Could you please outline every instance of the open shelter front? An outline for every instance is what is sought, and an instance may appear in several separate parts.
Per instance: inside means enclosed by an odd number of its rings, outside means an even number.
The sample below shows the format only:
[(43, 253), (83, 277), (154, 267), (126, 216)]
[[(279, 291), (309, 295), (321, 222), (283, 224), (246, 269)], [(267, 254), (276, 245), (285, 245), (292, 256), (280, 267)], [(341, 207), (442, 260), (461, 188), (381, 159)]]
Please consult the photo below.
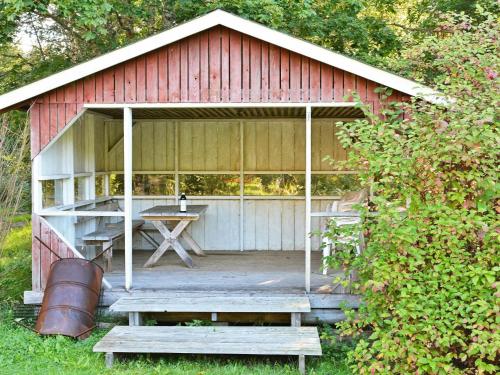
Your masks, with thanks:
[[(336, 122), (361, 117), (362, 113), (352, 103), (314, 104), (297, 103), (257, 104), (194, 104), (128, 105), (85, 104), (80, 116), (37, 156), (35, 175), (38, 212), (57, 233), (83, 256), (92, 260), (106, 245), (106, 241), (85, 241), (89, 235), (110, 224), (130, 221), (132, 228), (114, 239), (112, 267), (104, 276), (112, 289), (239, 290), (299, 291), (310, 288), (317, 292), (329, 292), (333, 290), (332, 277), (321, 275), (320, 236), (307, 234), (319, 231), (324, 224), (320, 218), (311, 218), (311, 211), (322, 211), (345, 192), (358, 189), (356, 173), (335, 168), (326, 158), (331, 156), (334, 164), (346, 159), (346, 153), (336, 137)], [(177, 205), (181, 192), (188, 196), (188, 205), (206, 205), (207, 209), (185, 231), (205, 252), (205, 257), (192, 256), (195, 267), (191, 270), (171, 248), (151, 267), (144, 267), (147, 260), (164, 239), (148, 219), (137, 231), (134, 223), (145, 218), (142, 212), (156, 206)], [(191, 244), (181, 237), (182, 247), (191, 251)], [(43, 230), (39, 238), (45, 245)], [(40, 276), (45, 271), (41, 262)]]

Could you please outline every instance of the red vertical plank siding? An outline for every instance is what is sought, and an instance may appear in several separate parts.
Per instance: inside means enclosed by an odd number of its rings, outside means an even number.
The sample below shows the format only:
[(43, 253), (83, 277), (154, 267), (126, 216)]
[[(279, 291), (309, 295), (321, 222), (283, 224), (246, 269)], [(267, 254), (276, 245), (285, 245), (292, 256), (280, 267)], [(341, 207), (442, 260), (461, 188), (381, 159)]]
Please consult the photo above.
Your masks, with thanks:
[(250, 39), (250, 65), (249, 63), (250, 70), (250, 93), (251, 91), (250, 100), (252, 102), (260, 102), (261, 90), (261, 52), (261, 42), (255, 39)]
[(103, 101), (103, 72), (98, 72), (95, 76), (95, 99), (96, 103), (102, 103)]
[(169, 94), (168, 98), (170, 102), (179, 102), (180, 98), (180, 48), (178, 42), (168, 47), (168, 80)]
[(183, 40), (180, 44), (180, 89), (181, 94), (180, 98), (181, 102), (187, 102), (189, 99), (189, 79), (188, 75), (189, 73), (188, 48), (188, 44), (187, 40)]
[[(308, 58), (233, 30), (217, 26), (128, 61), (81, 79), (40, 96), (32, 112), (32, 152), (35, 157), (82, 108), (84, 103), (185, 102), (256, 102), (343, 101), (356, 90), (363, 100), (371, 103), (376, 111), (380, 110), (379, 96), (369, 92), (378, 85), (363, 78)], [(402, 94), (396, 90), (389, 100), (401, 100)]]
[(209, 40), (209, 36), (208, 32), (204, 32), (200, 34), (200, 97), (200, 102), (209, 102)]
[(50, 252), (51, 256), (51, 259), (50, 264), (51, 264), (58, 260), (61, 255), (60, 256), (59, 247), (59, 239), (57, 235), (52, 231), (50, 231), (50, 246), (52, 251)]
[(50, 139), (50, 107), (48, 103), (44, 103), (39, 107), (41, 108), (40, 125), (40, 148), (43, 149), (43, 147), (47, 145)]
[(220, 89), (221, 85), (220, 74), (220, 29), (217, 27), (209, 31), (209, 67), (210, 81), (209, 79), (210, 94), (209, 98), (211, 102), (216, 102), (220, 101)]
[(137, 88), (136, 65), (137, 60), (132, 60), (124, 64), (126, 65), (124, 66), (125, 88), (125, 102), (129, 103), (136, 102), (137, 98)]
[(35, 103), (31, 106), (29, 114), (30, 118), (31, 142), (31, 157), (33, 158), (39, 153), (40, 149), (40, 104)]
[(65, 87), (65, 101), (66, 103), (65, 108), (66, 112), (65, 114), (66, 124), (75, 116), (77, 111), (76, 96), (76, 86), (73, 82)]
[(140, 103), (146, 102), (146, 61), (145, 56), (137, 57), (136, 66), (136, 101)]
[(57, 107), (57, 103), (56, 90), (54, 90), (50, 92), (49, 97), (49, 120), (50, 124), (49, 126), (50, 130), (49, 135), (50, 133), (50, 139), (52, 139), (58, 133), (57, 120), (58, 112)]
[(230, 68), (230, 46), (229, 31), (226, 27), (221, 30), (221, 98), (223, 102), (229, 102), (229, 90)]
[(367, 89), (367, 83), (366, 79), (362, 77), (356, 76), (356, 91), (361, 101), (364, 102), (366, 101)]
[(353, 100), (352, 94), (354, 90), (355, 92), (355, 76), (352, 74), (348, 72), (344, 72), (344, 97), (349, 97), (347, 98), (348, 102)]
[(50, 125), (50, 139), (54, 138), (57, 134), (58, 132), (57, 121), (58, 113), (57, 104), (55, 103), (50, 103), (49, 107)]
[(115, 87), (114, 92), (115, 102), (118, 103), (124, 103), (125, 101), (125, 79), (124, 66), (123, 64), (116, 67), (114, 73)]
[(63, 87), (56, 89), (57, 114), (57, 128), (58, 132), (63, 129), (66, 123), (65, 114), (65, 108), (64, 87)]
[(280, 48), (271, 44), (269, 47), (269, 77), (270, 83), (269, 81), (270, 91), (270, 101), (273, 102), (279, 101), (281, 96), (280, 87), (281, 80), (280, 77)]
[(344, 71), (343, 71), (339, 69), (335, 68), (333, 69), (334, 79), (334, 99), (336, 102), (340, 102), (344, 101), (343, 97), (344, 93)]
[(241, 57), (242, 65), (242, 102), (250, 102), (250, 38), (243, 34), (241, 44), (242, 42), (242, 59)]
[(40, 237), (42, 242), (41, 247), (41, 259), (40, 264), (41, 272), (40, 270), (41, 280), (41, 288), (45, 289), (51, 262), (51, 255), (50, 248), (51, 244), (50, 233), (50, 229), (46, 223), (41, 219), (40, 232)]
[(309, 86), (310, 78), (309, 70), (310, 66), (310, 62), (309, 58), (302, 56), (301, 59), (301, 70), (302, 68), (301, 77), (302, 97), (302, 101), (304, 102), (308, 102), (310, 97), (310, 84)]
[(241, 102), (242, 97), (241, 93), (242, 83), (242, 79), (241, 75), (242, 71), (241, 52), (242, 52), (241, 43), (241, 34), (235, 31), (231, 30), (230, 33), (230, 75), (229, 79), (230, 91), (230, 102)]
[(80, 80), (76, 82), (76, 113), (79, 113), (82, 108), (83, 108), (84, 98), (84, 84), (83, 80)]
[(290, 55), (290, 102), (301, 102), (301, 59), (300, 55), (292, 52)]
[(84, 81), (84, 102), (87, 103), (94, 103), (96, 98), (96, 84), (95, 77), (96, 76), (92, 75), (90, 76), (85, 78)]
[(57, 106), (57, 126), (58, 132), (63, 129), (66, 124), (65, 111), (65, 104), (63, 103), (58, 103)]
[(321, 64), (321, 102), (333, 102), (333, 72), (331, 66), (325, 64)]
[(373, 109), (373, 113), (377, 115), (380, 115), (380, 110), (381, 108), (379, 95), (374, 91), (380, 86), (378, 84), (372, 81), (368, 81), (367, 84), (367, 102), (371, 105)]
[(40, 238), (40, 224), (38, 215), (34, 214), (32, 216), (32, 291), (41, 291), (41, 253), (40, 249), (41, 245), (38, 239)]
[(310, 60), (310, 102), (318, 102), (320, 99), (321, 80), (321, 76), (320, 63), (315, 60)]
[(103, 72), (103, 103), (113, 103), (115, 100), (115, 83), (114, 70), (112, 69), (108, 69)]
[(158, 102), (158, 53), (154, 52), (156, 53), (151, 53), (146, 56), (146, 102)]
[(158, 101), (163, 103), (168, 101), (168, 49), (163, 47), (158, 53)]
[(261, 98), (261, 102), (268, 102), (270, 97), (269, 86), (269, 44), (265, 43), (261, 43), (261, 62), (260, 66), (261, 72), (261, 91), (262, 89)]
[(200, 102), (200, 56), (199, 51), (200, 45), (199, 36), (194, 36), (189, 39), (189, 48), (188, 52), (189, 58), (189, 102)]
[(289, 85), (290, 81), (289, 76), (290, 73), (289, 68), (289, 53), (286, 49), (281, 49), (280, 64), (280, 77), (281, 97), (281, 101), (289, 101)]

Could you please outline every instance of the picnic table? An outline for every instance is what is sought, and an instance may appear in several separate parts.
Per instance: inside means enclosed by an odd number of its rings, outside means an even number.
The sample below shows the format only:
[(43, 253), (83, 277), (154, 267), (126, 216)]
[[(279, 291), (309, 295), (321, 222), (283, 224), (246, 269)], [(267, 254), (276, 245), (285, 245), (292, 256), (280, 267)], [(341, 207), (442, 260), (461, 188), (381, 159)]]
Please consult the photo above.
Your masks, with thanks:
[[(189, 268), (193, 268), (193, 261), (191, 257), (179, 242), (179, 238), (183, 238), (188, 245), (189, 245), (196, 255), (203, 256), (205, 255), (201, 248), (185, 229), (186, 229), (191, 222), (198, 220), (208, 207), (207, 205), (189, 205), (186, 212), (181, 212), (179, 205), (158, 205), (139, 213), (144, 220), (150, 221), (163, 237), (164, 240), (158, 247), (144, 265), (145, 268), (153, 267), (167, 250), (172, 247), (174, 250)], [(172, 222), (176, 223), (172, 230), (168, 228), (168, 222)]]

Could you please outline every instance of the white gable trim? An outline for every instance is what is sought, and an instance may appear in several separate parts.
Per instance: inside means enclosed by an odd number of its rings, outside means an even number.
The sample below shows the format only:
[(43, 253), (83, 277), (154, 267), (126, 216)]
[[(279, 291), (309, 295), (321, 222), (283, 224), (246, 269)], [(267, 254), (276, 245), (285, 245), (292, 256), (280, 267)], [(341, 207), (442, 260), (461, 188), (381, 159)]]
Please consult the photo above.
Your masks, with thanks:
[(221, 25), (327, 64), (392, 88), (412, 96), (422, 96), (430, 102), (441, 103), (445, 101), (439, 93), (426, 86), (375, 67), (274, 30), (267, 27), (221, 10), (216, 10), (208, 14), (114, 51), (108, 53), (12, 91), (0, 96), (0, 110), (10, 107), (42, 94), (46, 92), (149, 52), (215, 26)]

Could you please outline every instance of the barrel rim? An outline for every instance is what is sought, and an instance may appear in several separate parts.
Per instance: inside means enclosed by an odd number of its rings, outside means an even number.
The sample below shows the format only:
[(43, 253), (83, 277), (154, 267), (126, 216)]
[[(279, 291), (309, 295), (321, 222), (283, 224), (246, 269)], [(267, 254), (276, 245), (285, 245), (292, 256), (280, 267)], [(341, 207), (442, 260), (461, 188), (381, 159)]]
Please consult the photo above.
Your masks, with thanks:
[(98, 264), (93, 260), (91, 260), (83, 258), (61, 258), (51, 263), (51, 269), (56, 263), (64, 261), (82, 261), (93, 264), (94, 265), (99, 268), (103, 275), (104, 275), (104, 269)]

